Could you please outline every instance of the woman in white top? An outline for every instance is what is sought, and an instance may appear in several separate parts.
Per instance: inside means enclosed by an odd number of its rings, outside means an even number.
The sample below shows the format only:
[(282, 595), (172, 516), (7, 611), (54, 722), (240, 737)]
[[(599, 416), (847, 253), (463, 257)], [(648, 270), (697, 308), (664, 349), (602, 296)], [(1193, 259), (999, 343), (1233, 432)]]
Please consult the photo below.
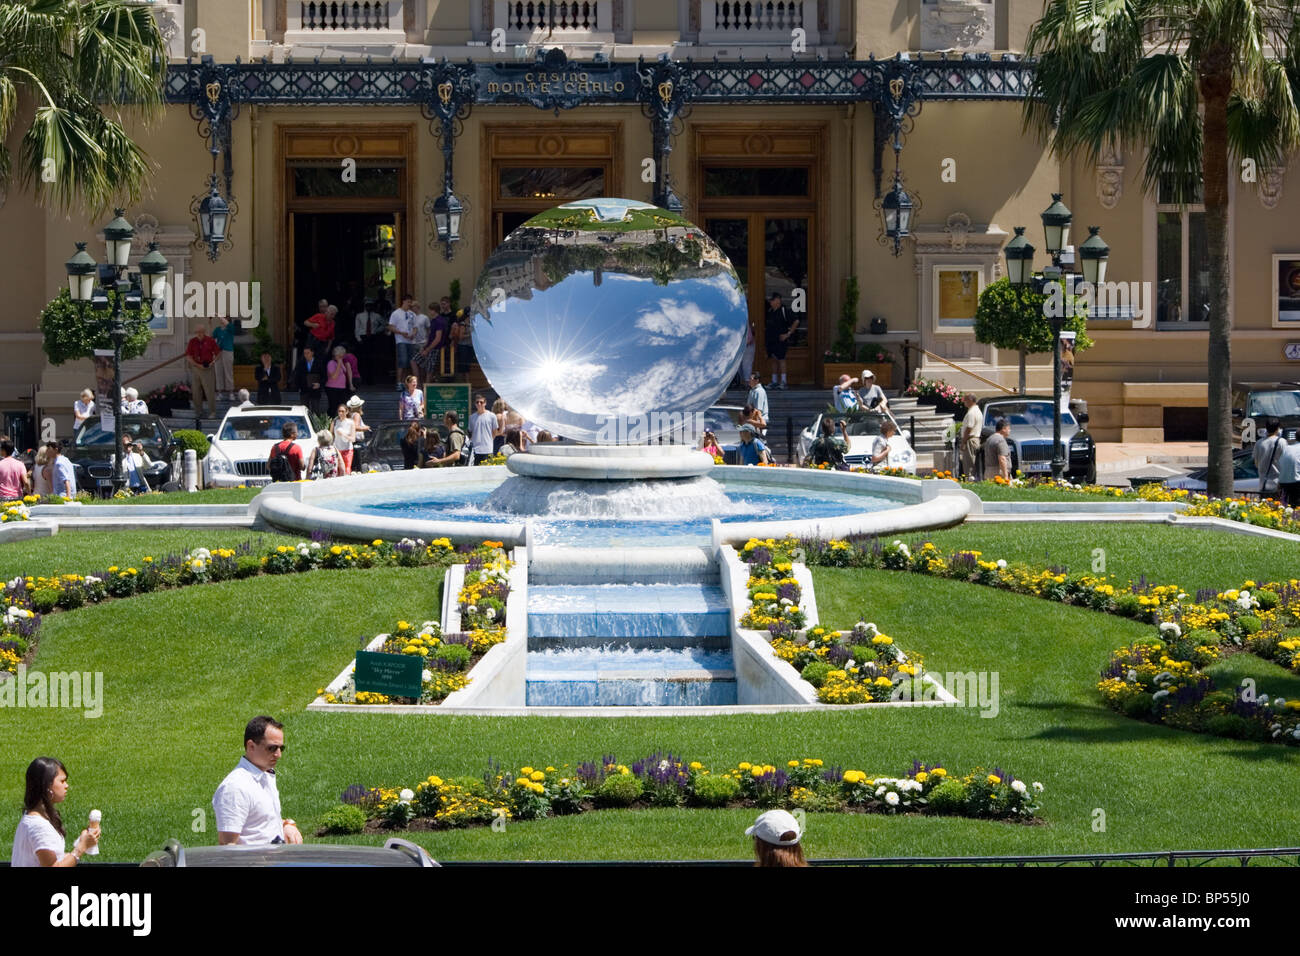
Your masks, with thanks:
[(40, 496), (52, 495), (51, 471), (47, 470), (51, 460), (47, 446), (42, 445), (35, 457), (32, 472), (33, 494)]
[(341, 474), (346, 475), (351, 473), (353, 462), (353, 443), (356, 433), (356, 425), (349, 413), (346, 405), (340, 404), (337, 409), (335, 419), (332, 424), (335, 450), (339, 453), (342, 466)]
[(95, 413), (94, 393), (88, 388), (83, 389), (78, 400), (74, 402), (74, 430), (80, 427), (82, 423)]
[(38, 756), (27, 768), (24, 812), (15, 833), (11, 861), (12, 867), (74, 867), (84, 854), (98, 844), (98, 824), (93, 830), (83, 830), (77, 839), (71, 852), (66, 852), (66, 836), (61, 818), (54, 804), (65, 801), (69, 787), (66, 769), (58, 759)]

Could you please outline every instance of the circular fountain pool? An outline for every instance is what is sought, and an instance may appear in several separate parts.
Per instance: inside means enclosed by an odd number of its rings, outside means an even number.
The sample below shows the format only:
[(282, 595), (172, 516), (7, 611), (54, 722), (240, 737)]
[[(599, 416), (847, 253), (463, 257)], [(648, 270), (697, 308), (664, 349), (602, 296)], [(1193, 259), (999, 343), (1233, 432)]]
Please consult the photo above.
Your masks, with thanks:
[(824, 539), (855, 534), (885, 534), (950, 525), (963, 520), (970, 508), (969, 496), (953, 483), (795, 469), (718, 466), (707, 477), (666, 481), (593, 482), (577, 481), (554, 482), (549, 491), (523, 485), (523, 494), (513, 494), (507, 482), (528, 482), (499, 467), (416, 471), (356, 476), (324, 482), (272, 486), (256, 500), (261, 516), (272, 525), (304, 532), (318, 530), (349, 538), (448, 537), (455, 541), (499, 540), (508, 545), (523, 543), (527, 534), (533, 543), (586, 547), (662, 547), (745, 541), (750, 537), (780, 537), (787, 534)]

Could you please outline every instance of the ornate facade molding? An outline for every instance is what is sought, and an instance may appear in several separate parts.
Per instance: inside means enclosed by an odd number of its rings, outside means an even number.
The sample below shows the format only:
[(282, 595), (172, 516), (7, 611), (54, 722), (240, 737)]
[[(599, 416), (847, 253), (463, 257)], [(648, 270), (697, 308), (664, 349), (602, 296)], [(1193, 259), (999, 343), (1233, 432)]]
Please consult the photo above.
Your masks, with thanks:
[(944, 226), (926, 225), (913, 225), (912, 232), (918, 264), (921, 256), (937, 255), (968, 254), (973, 257), (1000, 257), (1002, 249), (1008, 238), (1008, 233), (995, 224), (974, 224), (969, 216), (961, 212), (956, 212), (948, 216)]
[(923, 0), (921, 18), (922, 48), (934, 50), (992, 48), (994, 40), (993, 3), (977, 0)]
[(1125, 168), (1121, 151), (1118, 144), (1109, 141), (1102, 149), (1096, 169), (1096, 183), (1097, 195), (1102, 207), (1108, 210), (1116, 208), (1123, 194), (1123, 180)]
[(1282, 198), (1286, 167), (1262, 167), (1258, 193), (1261, 204), (1266, 210), (1271, 210), (1277, 207)]

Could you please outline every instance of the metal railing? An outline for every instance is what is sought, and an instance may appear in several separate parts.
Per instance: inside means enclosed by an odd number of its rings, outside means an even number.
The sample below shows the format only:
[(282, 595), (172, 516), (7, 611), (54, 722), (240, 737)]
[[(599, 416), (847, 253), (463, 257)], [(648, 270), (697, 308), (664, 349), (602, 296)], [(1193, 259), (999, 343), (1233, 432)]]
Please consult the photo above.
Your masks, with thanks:
[(123, 385), (128, 385), (165, 367), (173, 363), (186, 357), (186, 353), (183, 352), (129, 378), (124, 380)]
[[(1010, 388), (986, 378), (948, 359), (931, 352), (917, 345), (911, 345), (906, 339), (903, 344), (903, 349), (906, 357), (909, 350), (916, 351), (934, 360), (947, 365), (979, 381), (1008, 394), (1018, 394), (1015, 389)], [(905, 357), (905, 378), (910, 380), (910, 367)]]

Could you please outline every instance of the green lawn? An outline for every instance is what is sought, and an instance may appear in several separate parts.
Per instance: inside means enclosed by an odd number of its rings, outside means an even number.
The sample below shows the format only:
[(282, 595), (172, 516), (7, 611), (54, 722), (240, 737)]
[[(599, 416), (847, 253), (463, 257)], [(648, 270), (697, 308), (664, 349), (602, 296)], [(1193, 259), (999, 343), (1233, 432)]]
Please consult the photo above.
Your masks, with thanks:
[(1294, 542), (1201, 529), (1180, 528), (1162, 525), (1041, 521), (1037, 522), (969, 523), (954, 529), (914, 533), (901, 536), (907, 542), (931, 541), (944, 550), (967, 548), (981, 550), (988, 561), (1003, 558), (1043, 566), (1064, 566), (1076, 573), (1091, 573), (1098, 548), (1104, 552), (1105, 572), (1126, 580), (1146, 576), (1150, 583), (1180, 585), (1194, 594), (1194, 589), (1204, 587), (1224, 588), (1240, 586), (1243, 581), (1289, 580), (1300, 575), (1300, 550)]
[[(428, 775), (479, 774), (489, 757), (511, 764), (562, 765), (613, 753), (626, 763), (661, 747), (718, 768), (743, 759), (771, 762), (806, 756), (873, 773), (902, 774), (915, 757), (961, 770), (997, 764), (1023, 778), (1043, 781), (1046, 827), (963, 820), (818, 814), (811, 817), (807, 845), (813, 857), (1026, 854), (1295, 845), (1300, 806), (1287, 799), (1223, 801), (1263, 770), (1269, 793), (1288, 794), (1300, 786), (1300, 753), (1293, 749), (1200, 736), (1126, 719), (1102, 706), (1093, 686), (1109, 651), (1151, 630), (1132, 621), (962, 583), (891, 571), (814, 570), (823, 621), (833, 625), (872, 620), (935, 671), (987, 671), (999, 674), (998, 715), (983, 719), (976, 708), (916, 708), (700, 718), (490, 718), (306, 713), (303, 707), (340, 669), (360, 642), (403, 618), (435, 617), (441, 570), (380, 569), (257, 578), (143, 596), (47, 617), (36, 666), (45, 671), (104, 671), (105, 715), (91, 721), (72, 711), (0, 710), (0, 800), (19, 801), (23, 768), (36, 754), (53, 753), (69, 764), (74, 788), (65, 816), (78, 824), (93, 805), (105, 811), (105, 861), (139, 859), (172, 835), (191, 843), (214, 843), (211, 792), (240, 755), (240, 731), (248, 717), (264, 711), (286, 720), (289, 747), (278, 776), (285, 809), (311, 832), (345, 786), (354, 783), (406, 786)], [(442, 859), (746, 858), (748, 811), (657, 810), (597, 813), (479, 830), (412, 834)], [(1225, 663), (1258, 680), (1261, 693), (1297, 694), (1296, 679), (1263, 662), (1244, 657)], [(1224, 555), (1212, 547), (1182, 551), (1183, 577), (1222, 582)], [(1120, 529), (1139, 553), (1156, 551), (1169, 542), (1146, 527)], [(1028, 532), (1021, 526), (945, 532), (973, 546), (988, 532)], [(1071, 538), (1073, 526), (1049, 525), (1061, 554), (1088, 542)], [(1222, 540), (1251, 555), (1266, 541), (1223, 535)], [(8, 853), (14, 819), (0, 815), (0, 857)], [(1106, 832), (1093, 832), (1096, 809), (1105, 811)], [(65, 547), (62, 535), (33, 546)]]
[(989, 501), (1064, 501), (1087, 502), (1123, 500), (1112, 494), (1089, 492), (1074, 492), (1055, 488), (1025, 487), (1013, 488), (990, 482), (962, 483), (962, 487), (976, 493), (981, 499)]
[(182, 491), (140, 495), (125, 499), (95, 498), (85, 503), (99, 505), (107, 504), (120, 505), (176, 505), (249, 503), (262, 489), (260, 488), (215, 488), (201, 490), (191, 493)]
[(240, 529), (160, 529), (86, 532), (66, 531), (48, 538), (8, 543), (0, 547), (0, 581), (7, 581), (18, 575), (48, 575), (54, 573), (95, 573), (115, 564), (131, 564), (148, 555), (158, 559), (170, 553), (183, 553), (201, 547), (233, 547), (252, 541), (255, 551), (263, 551), (281, 543), (295, 543), (304, 540), (304, 536)]

